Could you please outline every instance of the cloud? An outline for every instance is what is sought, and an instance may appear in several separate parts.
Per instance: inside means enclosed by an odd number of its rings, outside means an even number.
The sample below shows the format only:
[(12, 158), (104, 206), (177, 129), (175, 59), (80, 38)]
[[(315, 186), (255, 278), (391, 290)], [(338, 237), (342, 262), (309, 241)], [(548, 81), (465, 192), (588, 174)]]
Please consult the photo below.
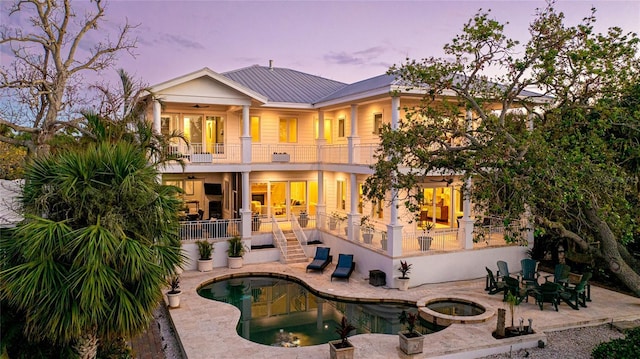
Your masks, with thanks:
[(355, 51), (350, 53), (345, 51), (339, 52), (331, 52), (323, 57), (327, 62), (340, 65), (359, 65), (372, 64), (376, 65), (387, 64), (383, 62), (380, 62), (380, 58), (390, 51), (388, 49), (381, 46), (377, 46)]

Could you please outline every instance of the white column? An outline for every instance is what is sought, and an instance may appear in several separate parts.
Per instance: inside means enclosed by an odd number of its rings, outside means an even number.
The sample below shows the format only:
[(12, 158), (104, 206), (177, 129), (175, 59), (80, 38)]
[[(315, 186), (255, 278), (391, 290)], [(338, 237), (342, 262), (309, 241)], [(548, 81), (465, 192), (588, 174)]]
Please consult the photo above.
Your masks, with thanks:
[(324, 196), (324, 171), (320, 169), (317, 173), (317, 178), (318, 184), (317, 188), (318, 192), (318, 202), (316, 208), (316, 226), (320, 228), (326, 228), (326, 206)]
[(391, 102), (391, 129), (395, 130), (398, 129), (399, 125), (400, 110), (399, 105), (400, 107), (400, 98), (396, 96), (397, 97), (392, 97)]
[(351, 119), (350, 117), (351, 125), (351, 134), (348, 138), (348, 164), (354, 164), (359, 157), (355, 150), (355, 146), (359, 144), (359, 138), (357, 134), (357, 124), (358, 120), (357, 117), (357, 113), (358, 105), (351, 105)]
[(251, 226), (252, 214), (250, 204), (250, 189), (249, 178), (250, 172), (242, 172), (242, 206), (241, 211), (242, 229), (241, 231), (243, 240), (246, 239), (251, 239)]
[(357, 241), (359, 238), (359, 231), (355, 230), (360, 227), (355, 225), (360, 223), (360, 214), (357, 210), (358, 206), (358, 191), (357, 178), (355, 173), (350, 173), (350, 211), (348, 214), (348, 224), (347, 222), (349, 240)]
[(153, 104), (153, 131), (159, 134), (161, 133), (161, 105), (159, 101), (154, 99)]
[(242, 148), (242, 163), (247, 164), (251, 163), (251, 155), (252, 157), (251, 148), (250, 121), (249, 110), (250, 106), (248, 105), (243, 105), (242, 112), (242, 136), (240, 136)]
[[(388, 254), (393, 257), (402, 255), (402, 230), (403, 226), (398, 223), (398, 201), (397, 197), (398, 193), (398, 189), (392, 188), (391, 191), (390, 216), (390, 223), (387, 227), (388, 244), (387, 251)], [(392, 97), (391, 102), (391, 127), (393, 130), (397, 130), (399, 126), (400, 108), (399, 110), (400, 102), (399, 97)]]

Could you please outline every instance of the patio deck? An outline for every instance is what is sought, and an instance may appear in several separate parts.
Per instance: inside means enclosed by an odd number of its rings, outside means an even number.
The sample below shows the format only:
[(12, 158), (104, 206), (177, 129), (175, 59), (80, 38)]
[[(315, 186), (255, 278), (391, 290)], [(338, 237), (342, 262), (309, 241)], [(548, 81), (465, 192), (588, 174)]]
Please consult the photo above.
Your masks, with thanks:
[[(215, 277), (231, 273), (280, 273), (300, 278), (315, 289), (328, 294), (349, 297), (356, 293), (359, 298), (380, 298), (412, 300), (420, 303), (436, 297), (461, 297), (474, 300), (495, 313), (500, 308), (507, 308), (500, 295), (489, 295), (484, 291), (485, 281), (484, 277), (474, 280), (425, 285), (402, 292), (397, 290), (371, 286), (359, 273), (354, 273), (349, 282), (329, 281), (335, 264), (330, 265), (323, 273), (305, 273), (306, 263), (290, 265), (269, 263), (265, 264), (246, 265), (240, 269), (216, 268), (211, 272), (186, 271), (181, 276), (182, 297), (180, 307), (169, 312), (188, 359), (211, 358), (221, 359), (228, 358), (329, 358), (329, 344), (295, 348), (285, 348), (260, 345), (240, 337), (235, 330), (240, 314), (239, 310), (231, 305), (202, 298), (196, 292), (196, 288), (202, 283)], [(355, 347), (355, 358), (474, 358), (537, 345), (538, 340), (546, 340), (545, 331), (564, 329), (622, 321), (640, 319), (640, 299), (598, 287), (592, 286), (592, 301), (586, 309), (574, 310), (562, 303), (558, 312), (548, 308), (543, 311), (531, 300), (518, 306), (516, 310), (516, 318), (532, 318), (536, 334), (500, 340), (494, 339), (491, 334), (495, 330), (496, 322), (495, 315), (486, 322), (474, 324), (454, 324), (442, 331), (425, 336), (425, 349), (423, 353), (408, 357), (399, 350), (397, 335), (373, 334), (357, 335), (349, 338)], [(507, 310), (507, 323), (511, 319)]]

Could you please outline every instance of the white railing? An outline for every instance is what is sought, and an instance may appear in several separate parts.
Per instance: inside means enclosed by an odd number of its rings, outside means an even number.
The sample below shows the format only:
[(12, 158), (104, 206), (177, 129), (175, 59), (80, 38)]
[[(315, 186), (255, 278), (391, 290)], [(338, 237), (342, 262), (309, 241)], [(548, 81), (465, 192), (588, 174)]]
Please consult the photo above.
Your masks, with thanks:
[(360, 144), (354, 146), (355, 155), (354, 158), (357, 164), (370, 165), (375, 164), (375, 157), (374, 157), (376, 149), (378, 148), (378, 144)]
[(180, 239), (184, 241), (192, 241), (204, 239), (226, 239), (231, 237), (240, 235), (241, 221), (240, 219), (220, 219), (213, 221), (209, 220), (199, 221), (188, 221), (180, 222), (180, 230), (179, 228)]
[(306, 251), (308, 243), (308, 240), (298, 221), (298, 218), (292, 213), (290, 217), (291, 217), (291, 226), (296, 238), (300, 244), (303, 248), (305, 257), (307, 257), (307, 253)]
[(434, 229), (428, 232), (421, 231), (403, 232), (403, 252), (424, 252), (436, 250), (439, 251), (445, 251), (462, 249), (462, 245), (458, 239), (458, 228), (448, 228), (444, 229)]
[(511, 223), (508, 227), (505, 227), (501, 218), (490, 217), (492, 218), (485, 218), (481, 224), (474, 225), (473, 236), (473, 240), (476, 246), (496, 246), (510, 244), (521, 244), (526, 241), (527, 233), (527, 220), (522, 220)]
[(276, 243), (276, 246), (280, 249), (282, 256), (281, 260), (286, 260), (287, 256), (287, 245), (285, 236), (274, 217), (273, 216), (271, 220), (272, 226), (272, 231), (274, 239), (274, 243)]
[(203, 144), (198, 143), (187, 145), (183, 143), (170, 145), (166, 150), (168, 154), (175, 155), (191, 163), (241, 163), (241, 144), (209, 144), (203, 148)]
[(313, 163), (317, 162), (317, 145), (302, 145), (281, 143), (283, 144), (251, 144), (252, 157), (251, 159), (252, 163), (266, 163), (279, 162), (302, 163)]
[(332, 163), (347, 164), (349, 155), (348, 150), (348, 145), (326, 145), (321, 147), (321, 157), (323, 163)]

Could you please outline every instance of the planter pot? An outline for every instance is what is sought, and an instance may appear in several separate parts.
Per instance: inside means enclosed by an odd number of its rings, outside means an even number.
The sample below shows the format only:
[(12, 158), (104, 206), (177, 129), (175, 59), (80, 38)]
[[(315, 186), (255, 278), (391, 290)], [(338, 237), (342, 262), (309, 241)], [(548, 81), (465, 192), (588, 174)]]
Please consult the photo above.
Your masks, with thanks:
[(228, 257), (228, 268), (233, 269), (241, 268), (243, 265), (243, 257)]
[(423, 251), (429, 250), (433, 239), (432, 237), (424, 236), (420, 236), (419, 235), (418, 240), (420, 246), (420, 250)]
[(408, 332), (399, 332), (399, 344), (400, 348), (404, 353), (409, 355), (413, 354), (422, 353), (423, 351), (424, 339), (423, 335), (414, 331), (410, 333)]
[(354, 359), (354, 354), (355, 348), (350, 342), (346, 342), (350, 345), (347, 347), (341, 347), (342, 340), (335, 341), (329, 342), (330, 348), (330, 359)]
[(203, 272), (212, 271), (213, 267), (213, 259), (209, 259), (205, 260), (201, 259), (198, 259), (198, 266), (197, 264), (198, 271)]
[(180, 303), (180, 298), (181, 292), (176, 292), (178, 293), (168, 293), (166, 294), (168, 299), (170, 309), (171, 308), (175, 308), (179, 307)]
[(337, 220), (332, 218), (330, 218), (329, 223), (329, 229), (331, 230), (335, 230), (337, 226)]
[(373, 233), (363, 233), (363, 240), (365, 244), (371, 244), (372, 242), (373, 237)]
[(302, 215), (299, 219), (299, 223), (302, 228), (306, 228), (308, 224), (308, 217), (302, 217)]
[(409, 289), (409, 283), (410, 279), (408, 278), (402, 278), (398, 277), (397, 279), (396, 277), (396, 284), (399, 290), (401, 291), (405, 291)]
[(387, 249), (387, 244), (388, 240), (386, 239), (382, 239), (381, 241), (381, 245), (382, 249), (386, 251)]

